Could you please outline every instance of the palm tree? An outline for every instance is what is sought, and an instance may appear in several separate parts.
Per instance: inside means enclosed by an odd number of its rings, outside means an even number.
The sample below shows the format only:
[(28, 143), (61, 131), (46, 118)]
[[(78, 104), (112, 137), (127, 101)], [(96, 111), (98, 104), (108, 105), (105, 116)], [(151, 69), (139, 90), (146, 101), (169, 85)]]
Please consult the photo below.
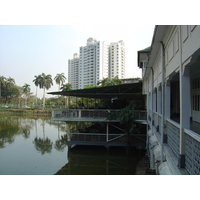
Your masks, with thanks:
[(25, 96), (26, 102), (26, 106), (27, 104), (27, 99), (28, 95), (30, 92), (30, 85), (26, 83), (25, 83), (23, 87), (23, 93), (24, 93), (26, 97)]
[(10, 84), (15, 84), (15, 80), (13, 78), (9, 77), (8, 79), (7, 77), (7, 82)]
[(122, 80), (119, 79), (118, 76), (115, 76), (113, 79), (109, 78), (103, 78), (100, 82), (99, 80), (98, 85), (101, 85), (102, 87), (115, 85), (119, 85), (123, 83)]
[(69, 83), (62, 85), (62, 87), (60, 89), (64, 91), (72, 90), (72, 85)]
[(101, 85), (101, 87), (109, 86), (110, 84), (110, 78), (104, 78), (98, 82), (98, 85)]
[(37, 104), (37, 91), (41, 77), (41, 75), (35, 76), (37, 75), (33, 76), (36, 78), (32, 81), (35, 83), (36, 89), (36, 106)]
[(65, 73), (60, 73), (62, 74), (57, 74), (54, 79), (56, 82), (57, 85), (58, 83), (58, 91), (60, 91), (60, 85), (63, 85), (64, 81), (65, 83), (66, 78), (64, 74)]
[(41, 73), (43, 74), (39, 75), (39, 87), (44, 89), (43, 92), (43, 110), (45, 107), (45, 92), (46, 88), (48, 90), (53, 84), (52, 76), (50, 74), (46, 75), (45, 73)]
[[(69, 83), (62, 85), (62, 87), (60, 89), (64, 91), (72, 90), (72, 85)], [(68, 108), (68, 99), (66, 96), (65, 106)]]
[(118, 85), (123, 84), (122, 80), (119, 79), (118, 76), (116, 76), (112, 79), (111, 80), (112, 85)]

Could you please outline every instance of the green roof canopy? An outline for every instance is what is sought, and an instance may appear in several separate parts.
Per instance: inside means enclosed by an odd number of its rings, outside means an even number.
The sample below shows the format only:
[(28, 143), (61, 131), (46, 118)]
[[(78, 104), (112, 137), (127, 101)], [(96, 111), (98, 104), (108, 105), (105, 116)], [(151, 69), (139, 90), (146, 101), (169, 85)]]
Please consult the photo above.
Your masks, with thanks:
[(86, 89), (72, 90), (67, 91), (51, 92), (47, 94), (58, 95), (69, 96), (84, 97), (88, 98), (105, 99), (110, 99), (114, 98), (123, 99), (140, 99), (142, 95), (142, 82), (137, 82), (139, 83), (133, 83), (118, 85), (102, 87), (88, 88)]

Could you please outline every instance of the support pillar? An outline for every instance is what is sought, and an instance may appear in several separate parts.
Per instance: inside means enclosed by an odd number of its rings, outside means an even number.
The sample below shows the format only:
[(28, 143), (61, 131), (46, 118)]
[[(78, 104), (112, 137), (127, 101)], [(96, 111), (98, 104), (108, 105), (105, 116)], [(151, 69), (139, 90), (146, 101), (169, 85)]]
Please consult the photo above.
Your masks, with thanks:
[(110, 141), (109, 140), (109, 123), (107, 121), (106, 126), (106, 142)]
[(191, 105), (190, 82), (190, 77), (188, 74), (184, 74), (180, 73), (180, 141), (179, 160), (178, 165), (180, 168), (184, 168), (185, 166), (185, 135), (184, 130), (185, 128), (188, 129), (190, 128), (190, 113)]
[(170, 119), (170, 105), (171, 107), (170, 102), (171, 102), (170, 98), (171, 94), (170, 93), (170, 81), (167, 81), (165, 85), (165, 117), (166, 119)]

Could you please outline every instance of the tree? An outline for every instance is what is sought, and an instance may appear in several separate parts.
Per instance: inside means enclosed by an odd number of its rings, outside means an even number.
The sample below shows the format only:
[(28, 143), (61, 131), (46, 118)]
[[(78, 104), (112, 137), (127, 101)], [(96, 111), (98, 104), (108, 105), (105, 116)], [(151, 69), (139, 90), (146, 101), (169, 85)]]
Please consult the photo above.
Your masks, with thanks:
[[(68, 83), (61, 86), (63, 87), (59, 88), (63, 91), (73, 90), (72, 89), (72, 85)], [(68, 104), (68, 99), (66, 96), (65, 106), (68, 107), (69, 107)]]
[(2, 76), (0, 78), (0, 94), (1, 98), (4, 98), (5, 100), (5, 104), (6, 104), (8, 100), (9, 100), (17, 95), (18, 95), (17, 85), (16, 87), (15, 83), (15, 80), (13, 78), (9, 77), (10, 78), (6, 78)]
[(110, 83), (110, 78), (104, 78), (98, 82), (98, 86), (99, 85), (102, 87), (108, 86), (112, 83)]
[(118, 76), (116, 76), (112, 79), (111, 80), (112, 85), (118, 85), (123, 84), (122, 80), (119, 79)]
[(47, 90), (53, 85), (52, 76), (50, 74), (46, 75), (45, 73), (41, 73), (43, 74), (39, 75), (39, 86), (42, 90), (43, 87), (43, 110), (45, 107), (45, 90)]
[(114, 77), (113, 79), (109, 78), (103, 78), (100, 82), (99, 80), (98, 85), (100, 85), (102, 87), (108, 86), (117, 85), (123, 84), (122, 80), (119, 79), (118, 76)]
[(64, 91), (72, 90), (72, 85), (69, 83), (62, 85), (62, 87), (60, 88), (63, 92)]
[(36, 78), (32, 81), (35, 83), (36, 89), (36, 106), (37, 104), (37, 90), (40, 82), (41, 76), (42, 75), (35, 76), (37, 75), (33, 76)]
[(6, 78), (4, 76), (0, 76), (0, 97), (1, 99), (2, 89), (4, 86)]
[(58, 83), (58, 91), (60, 91), (60, 86), (63, 85), (64, 81), (65, 83), (66, 77), (65, 78), (64, 73), (60, 73), (62, 74), (57, 74), (54, 79), (56, 82), (57, 85)]
[(27, 104), (27, 100), (29, 93), (30, 95), (31, 88), (30, 90), (30, 85), (26, 83), (23, 85), (23, 93), (24, 93), (26, 97), (25, 96), (26, 102), (26, 106)]
[(28, 96), (30, 93), (30, 85), (26, 83), (25, 83), (23, 87), (23, 92), (25, 95), (26, 103), (25, 103), (27, 106), (27, 100)]

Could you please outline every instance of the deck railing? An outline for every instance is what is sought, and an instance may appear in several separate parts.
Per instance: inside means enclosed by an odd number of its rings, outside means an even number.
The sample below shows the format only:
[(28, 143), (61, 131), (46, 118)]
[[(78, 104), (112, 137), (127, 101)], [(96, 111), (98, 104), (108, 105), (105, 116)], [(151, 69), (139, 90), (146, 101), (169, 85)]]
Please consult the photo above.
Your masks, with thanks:
[[(76, 143), (80, 143), (84, 144), (84, 142), (90, 142), (91, 144), (98, 143), (104, 143), (114, 144), (118, 143), (119, 146), (127, 146), (127, 134), (123, 133), (124, 134), (111, 134), (107, 135), (106, 133), (71, 133), (71, 138), (69, 142), (76, 144)], [(135, 146), (140, 147), (138, 146), (145, 148), (146, 142), (146, 134), (131, 134), (133, 135), (129, 135), (129, 141), (131, 146)], [(122, 145), (119, 145), (120, 144)]]
[[(52, 118), (80, 118), (85, 119), (89, 118), (98, 119), (119, 120), (120, 110), (118, 109), (58, 109), (52, 111)], [(146, 111), (133, 111), (133, 119), (147, 120), (146, 119)]]
[(53, 110), (52, 114), (52, 118), (82, 118), (82, 119), (86, 118), (90, 118), (107, 119), (119, 119), (119, 116), (120, 110), (116, 110), (100, 109), (60, 109), (62, 110), (58, 109), (60, 110)]

